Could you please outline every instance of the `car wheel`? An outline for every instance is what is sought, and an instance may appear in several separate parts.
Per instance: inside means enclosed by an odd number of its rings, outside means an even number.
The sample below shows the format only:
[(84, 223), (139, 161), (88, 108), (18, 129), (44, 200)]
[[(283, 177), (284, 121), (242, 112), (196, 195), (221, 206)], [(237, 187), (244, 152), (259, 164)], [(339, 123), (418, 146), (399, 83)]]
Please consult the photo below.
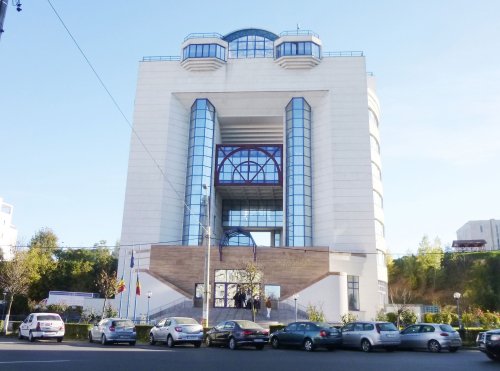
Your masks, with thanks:
[(238, 349), (237, 348), (237, 343), (236, 341), (232, 336), (229, 340), (229, 349), (234, 350)]
[(364, 352), (370, 352), (372, 349), (371, 343), (367, 339), (363, 339), (361, 342), (361, 350)]
[(108, 344), (106, 337), (104, 334), (102, 334), (101, 339), (101, 344), (104, 345)]
[(211, 347), (213, 346), (213, 342), (211, 338), (209, 338), (211, 337), (207, 335), (206, 340), (205, 338), (205, 343), (207, 347)]
[(454, 353), (458, 351), (458, 347), (450, 347), (449, 350), (449, 352)]
[(136, 341), (133, 341), (129, 342), (130, 346), (135, 346), (136, 345)]
[(151, 334), (150, 333), (149, 340), (150, 345), (155, 345), (156, 343), (155, 338), (154, 340), (154, 336), (155, 335)]
[(175, 344), (174, 345), (174, 341), (171, 335), (170, 334), (167, 338), (167, 345), (169, 348), (173, 348)]
[(31, 331), (29, 333), (29, 340), (30, 342), (34, 342), (35, 341), (35, 337), (33, 335)]
[(279, 341), (277, 337), (273, 337), (271, 341), (271, 344), (274, 349), (279, 349), (280, 346)]
[(486, 356), (490, 359), (494, 361), (500, 361), (500, 356), (493, 354), (495, 353), (485, 352)]
[(193, 343), (195, 348), (200, 348), (201, 346), (201, 342), (202, 341)]
[(58, 343), (61, 343), (63, 341), (63, 337), (58, 337), (57, 340)]
[(436, 353), (441, 351), (441, 347), (438, 341), (434, 340), (430, 340), (428, 344), (428, 350), (431, 352)]
[(258, 344), (254, 346), (257, 348), (255, 349), (259, 350), (263, 350), (264, 348), (264, 344)]
[(90, 331), (88, 334), (88, 339), (91, 344), (93, 341), (92, 333)]
[(309, 351), (309, 352), (314, 350), (314, 345), (311, 339), (308, 338), (304, 340), (303, 347), (305, 351)]

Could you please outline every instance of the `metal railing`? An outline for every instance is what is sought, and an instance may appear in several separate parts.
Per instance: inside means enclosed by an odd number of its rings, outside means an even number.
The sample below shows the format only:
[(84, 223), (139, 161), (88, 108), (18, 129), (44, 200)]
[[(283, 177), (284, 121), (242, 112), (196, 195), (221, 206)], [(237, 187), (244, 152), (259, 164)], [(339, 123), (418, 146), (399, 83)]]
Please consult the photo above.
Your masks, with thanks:
[(182, 303), (185, 308), (185, 306), (192, 307), (194, 302), (190, 299), (184, 298), (179, 298), (177, 299), (172, 301), (168, 303), (155, 308), (151, 309), (149, 313), (150, 317), (156, 317), (160, 316), (165, 313), (171, 308), (179, 306)]
[(222, 39), (223, 36), (222, 35), (218, 33), (213, 32), (211, 33), (191, 33), (187, 35), (184, 39), (184, 42), (190, 39), (199, 38), (217, 38)]
[(296, 30), (284, 31), (280, 33), (280, 37), (285, 36), (313, 36), (317, 38), (319, 38), (319, 35), (316, 33), (310, 30), (304, 30), (298, 29)]
[(180, 61), (180, 56), (144, 56), (142, 60), (142, 62), (147, 62), (166, 61)]
[(322, 52), (322, 57), (362, 57), (363, 55), (363, 51), (337, 51), (333, 52)]

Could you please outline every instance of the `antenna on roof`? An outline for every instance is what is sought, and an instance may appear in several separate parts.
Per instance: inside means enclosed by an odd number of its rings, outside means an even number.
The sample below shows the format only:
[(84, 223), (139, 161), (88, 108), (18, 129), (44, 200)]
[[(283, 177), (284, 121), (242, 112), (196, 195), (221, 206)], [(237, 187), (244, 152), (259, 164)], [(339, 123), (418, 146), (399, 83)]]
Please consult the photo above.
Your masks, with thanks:
[(298, 22), (296, 26), (297, 32), (298, 35), (300, 29), (300, 25)]

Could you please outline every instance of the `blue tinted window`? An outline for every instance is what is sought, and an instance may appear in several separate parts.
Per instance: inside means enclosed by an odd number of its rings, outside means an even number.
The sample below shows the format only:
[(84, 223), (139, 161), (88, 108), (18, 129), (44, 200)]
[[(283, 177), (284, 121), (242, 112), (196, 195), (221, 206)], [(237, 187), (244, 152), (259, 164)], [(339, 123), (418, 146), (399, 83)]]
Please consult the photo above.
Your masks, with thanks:
[(217, 58), (226, 61), (225, 54), (225, 49), (223, 46), (216, 44), (192, 44), (185, 47), (183, 51), (183, 59), (192, 58)]
[(276, 58), (279, 58), (283, 56), (308, 55), (313, 56), (320, 59), (320, 46), (312, 42), (285, 42), (276, 47)]

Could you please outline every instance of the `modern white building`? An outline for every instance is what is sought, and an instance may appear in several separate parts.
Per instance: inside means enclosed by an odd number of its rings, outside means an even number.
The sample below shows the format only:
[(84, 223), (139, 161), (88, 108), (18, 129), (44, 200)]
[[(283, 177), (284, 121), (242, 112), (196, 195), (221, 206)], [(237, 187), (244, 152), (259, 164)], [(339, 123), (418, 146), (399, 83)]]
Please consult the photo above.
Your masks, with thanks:
[(4, 202), (0, 196), (0, 248), (2, 253), (3, 259), (7, 260), (11, 260), (13, 256), (13, 252), (16, 245), (17, 241), (18, 232), (16, 228), (12, 223), (13, 210), (13, 206)]
[[(232, 307), (238, 284), (237, 273), (247, 261), (254, 261), (264, 269), (262, 288), (266, 295), (284, 301), (298, 296), (302, 305), (314, 305), (322, 308), (328, 320), (339, 321), (341, 316), (351, 311), (361, 319), (372, 319), (387, 302), (387, 273), (379, 124), (380, 110), (373, 76), (367, 72), (363, 52), (326, 52), (318, 35), (310, 31), (295, 31), (278, 34), (260, 29), (243, 29), (227, 34), (193, 34), (186, 37), (180, 48), (181, 57), (144, 57), (139, 68), (123, 220), (119, 272), (129, 284), (128, 317), (133, 312), (135, 286), (138, 273), (143, 293), (136, 302), (138, 312), (144, 313), (146, 304), (156, 308), (185, 299), (200, 300), (204, 289), (204, 257), (208, 234), (204, 229), (210, 224), (211, 249), (209, 277), (210, 305), (214, 307)], [(134, 254), (134, 268), (129, 268), (132, 250)], [(152, 291), (151, 303), (143, 294)]]
[(489, 220), (481, 220), (469, 221), (457, 230), (457, 240), (485, 240), (487, 244), (483, 247), (487, 251), (496, 250), (500, 250), (500, 220), (491, 219)]

